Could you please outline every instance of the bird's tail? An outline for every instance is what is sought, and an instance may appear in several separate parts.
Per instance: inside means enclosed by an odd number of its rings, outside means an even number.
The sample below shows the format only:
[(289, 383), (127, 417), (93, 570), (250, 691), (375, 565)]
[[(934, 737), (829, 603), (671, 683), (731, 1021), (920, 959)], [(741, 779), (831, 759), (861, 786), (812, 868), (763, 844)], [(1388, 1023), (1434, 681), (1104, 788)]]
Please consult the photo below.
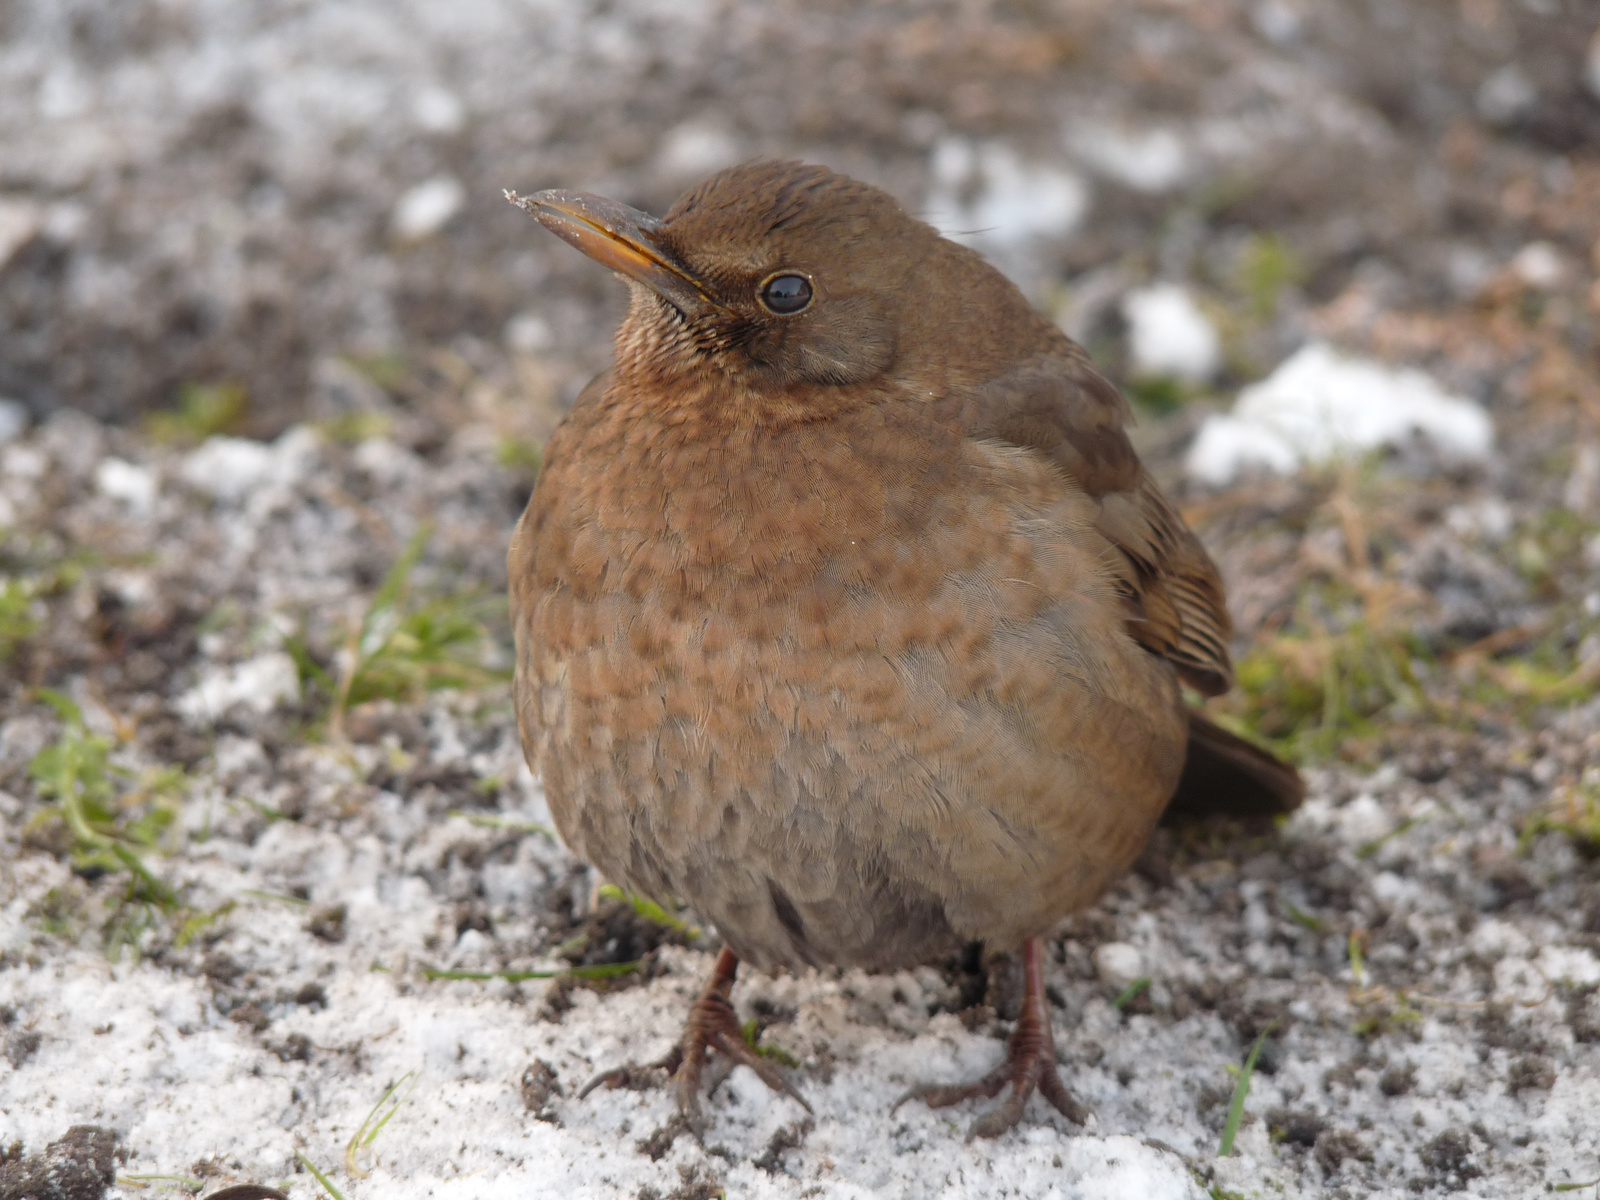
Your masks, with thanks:
[(1296, 768), (1217, 725), (1191, 709), (1187, 756), (1178, 787), (1166, 810), (1166, 821), (1192, 819), (1215, 815), (1244, 818), (1270, 816), (1294, 811), (1305, 797), (1305, 786)]

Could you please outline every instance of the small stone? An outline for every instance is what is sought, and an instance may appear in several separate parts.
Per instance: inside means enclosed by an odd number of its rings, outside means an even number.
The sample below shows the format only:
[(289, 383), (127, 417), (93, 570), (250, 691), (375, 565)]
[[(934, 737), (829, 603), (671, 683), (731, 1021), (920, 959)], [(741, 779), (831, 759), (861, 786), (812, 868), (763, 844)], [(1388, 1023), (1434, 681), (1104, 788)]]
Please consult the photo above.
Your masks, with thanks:
[(264, 1031), (271, 1023), (270, 1017), (257, 1005), (253, 1003), (246, 1003), (232, 1010), (229, 1014), (229, 1020), (248, 1028), (258, 1034)]
[(550, 1105), (552, 1098), (562, 1096), (563, 1092), (555, 1071), (547, 1062), (536, 1058), (523, 1072), (520, 1082), (520, 1093), (527, 1111), (535, 1115), (537, 1119), (549, 1121), (555, 1118)]
[(100, 1200), (115, 1183), (115, 1163), (116, 1135), (110, 1130), (93, 1126), (73, 1126), (61, 1138), (49, 1144), (43, 1155), (26, 1158), (7, 1156), (0, 1160), (0, 1197), (22, 1199), (36, 1197), (40, 1200)]
[(10, 1034), (4, 1039), (3, 1055), (10, 1063), (13, 1069), (19, 1069), (35, 1055), (42, 1043), (42, 1036), (37, 1030), (22, 1030)]

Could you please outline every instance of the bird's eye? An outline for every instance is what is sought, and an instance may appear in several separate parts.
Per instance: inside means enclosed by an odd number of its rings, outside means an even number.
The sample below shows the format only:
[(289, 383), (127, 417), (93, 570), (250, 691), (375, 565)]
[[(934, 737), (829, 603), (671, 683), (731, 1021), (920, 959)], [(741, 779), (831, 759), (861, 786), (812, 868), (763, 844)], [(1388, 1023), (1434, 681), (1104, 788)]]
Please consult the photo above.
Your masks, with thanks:
[(781, 315), (793, 315), (809, 307), (813, 298), (813, 290), (810, 282), (805, 276), (793, 273), (781, 273), (768, 278), (762, 286), (759, 294), (762, 304), (771, 312)]

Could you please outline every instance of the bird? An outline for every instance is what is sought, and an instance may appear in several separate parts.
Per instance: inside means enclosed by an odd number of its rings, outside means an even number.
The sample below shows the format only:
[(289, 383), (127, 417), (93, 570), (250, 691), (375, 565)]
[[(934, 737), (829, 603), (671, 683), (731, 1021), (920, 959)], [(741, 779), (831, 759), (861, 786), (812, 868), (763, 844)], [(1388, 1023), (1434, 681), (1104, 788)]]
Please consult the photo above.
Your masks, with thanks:
[[(1140, 855), (1164, 811), (1281, 813), (1298, 805), (1304, 790), (1296, 770), (1214, 723), (1184, 699), (1228, 690), (1232, 631), (1219, 571), (1140, 461), (1128, 437), (1129, 406), (1083, 351), (977, 252), (944, 237), (882, 190), (819, 165), (765, 160), (728, 168), (690, 189), (661, 219), (604, 197), (560, 189), (507, 197), (557, 236), (623, 278), (631, 295), (610, 366), (583, 389), (545, 445), (542, 469), (508, 549), (516, 717), (525, 754), (566, 844), (607, 878), (642, 896), (688, 903), (723, 939), (712, 973), (664, 1067), (683, 1120), (699, 1133), (702, 1074), (712, 1052), (806, 1104), (773, 1062), (746, 1045), (730, 997), (740, 963), (765, 971), (827, 966), (892, 972), (978, 942), (1022, 959), (1024, 1000), (1000, 1066), (972, 1084), (916, 1087), (902, 1096), (938, 1107), (1008, 1093), (967, 1135), (993, 1137), (1015, 1126), (1035, 1091), (1074, 1123), (1089, 1115), (1060, 1078), (1044, 989), (1041, 938), (1065, 916), (1092, 904)], [(616, 1084), (631, 1071), (621, 1067), (590, 1082)]]

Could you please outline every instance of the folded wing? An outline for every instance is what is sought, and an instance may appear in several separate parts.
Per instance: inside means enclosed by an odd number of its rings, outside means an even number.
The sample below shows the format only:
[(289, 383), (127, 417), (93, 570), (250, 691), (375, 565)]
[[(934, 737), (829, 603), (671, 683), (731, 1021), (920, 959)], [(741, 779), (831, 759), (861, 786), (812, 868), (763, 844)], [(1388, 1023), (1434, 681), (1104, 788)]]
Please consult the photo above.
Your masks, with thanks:
[(1171, 662), (1185, 681), (1205, 695), (1219, 695), (1232, 685), (1228, 645), (1232, 632), (1221, 578), (1202, 545), (1158, 491), (1124, 432), (1130, 415), (1122, 395), (1078, 352), (1035, 357), (950, 403), (967, 435), (1034, 449), (1056, 463), (1069, 478), (1099, 502), (1098, 528), (1119, 555), (1109, 564), (1127, 609), (1129, 634), (1149, 650)]

